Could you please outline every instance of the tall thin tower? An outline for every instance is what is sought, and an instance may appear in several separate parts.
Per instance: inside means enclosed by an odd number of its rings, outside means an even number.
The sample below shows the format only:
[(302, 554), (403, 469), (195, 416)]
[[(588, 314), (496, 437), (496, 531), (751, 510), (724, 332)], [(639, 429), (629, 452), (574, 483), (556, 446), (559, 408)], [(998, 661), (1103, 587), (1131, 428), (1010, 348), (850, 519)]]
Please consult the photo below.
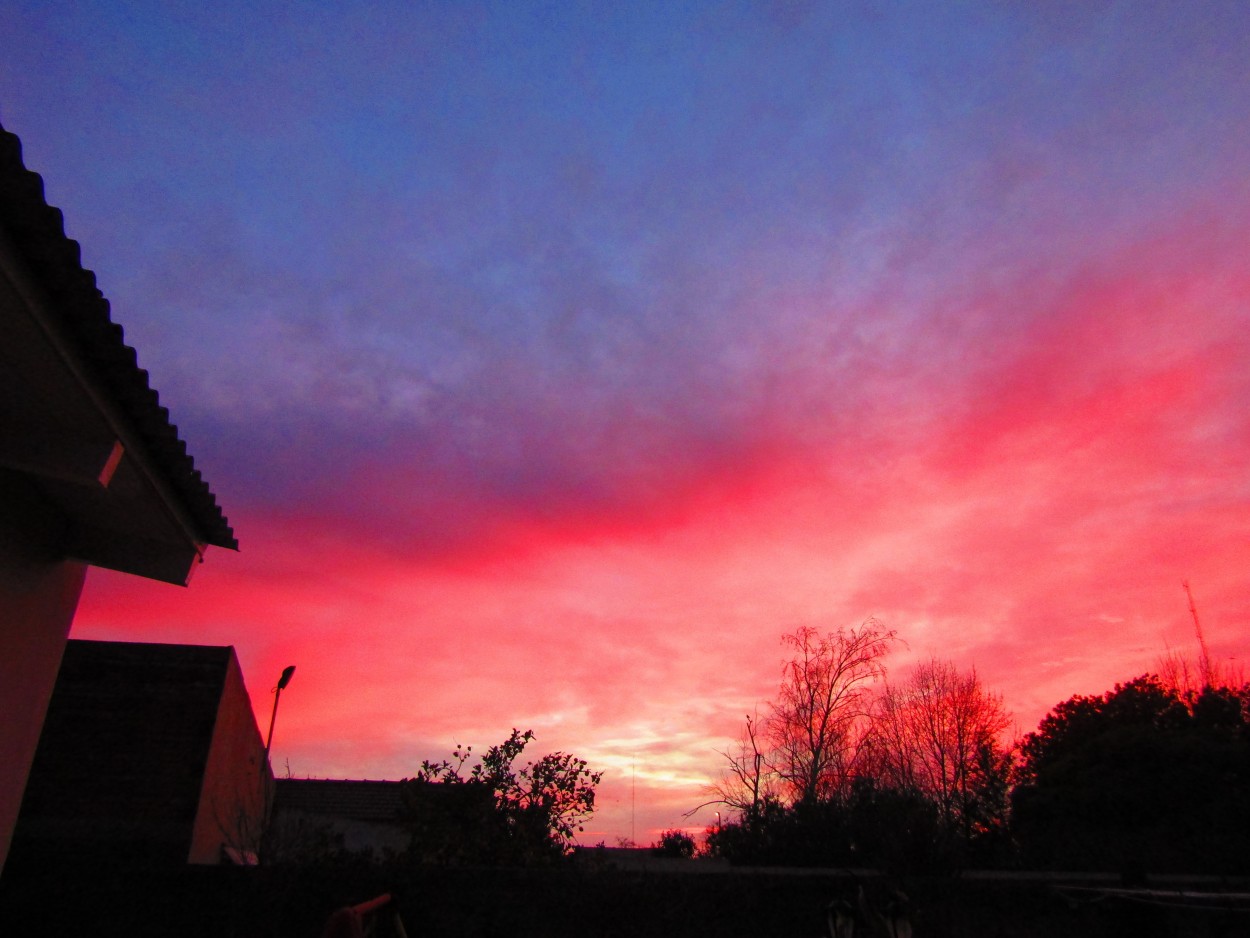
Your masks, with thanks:
[(1194, 624), (1200, 651), (1199, 664), (1199, 670), (1202, 690), (1208, 689), (1212, 683), (1212, 678), (1210, 658), (1203, 631), (1200, 622), (1192, 592), (1187, 579), (1183, 584), (1189, 603), (1189, 607)]

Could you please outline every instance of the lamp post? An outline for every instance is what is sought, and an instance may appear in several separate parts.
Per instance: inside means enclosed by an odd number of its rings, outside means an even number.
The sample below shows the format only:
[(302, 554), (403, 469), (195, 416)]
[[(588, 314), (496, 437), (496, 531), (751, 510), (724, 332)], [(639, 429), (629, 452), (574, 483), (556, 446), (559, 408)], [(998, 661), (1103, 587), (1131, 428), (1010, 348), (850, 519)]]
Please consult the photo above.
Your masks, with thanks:
[(270, 752), (276, 714), (281, 692), (289, 683), (296, 667), (292, 665), (286, 667), (282, 672), (274, 690), (275, 697), (264, 752), (264, 759), (260, 769), (260, 776), (263, 802), (261, 808), (263, 813), (260, 822), (260, 835), (255, 846), (256, 856), (255, 862), (259, 863), (261, 851), (267, 837), (274, 802), (273, 774), (270, 764)]
[(275, 698), (265, 748), (265, 764), (268, 766), (274, 725), (281, 692), (289, 683), (296, 667), (292, 664), (284, 669), (275, 688)]

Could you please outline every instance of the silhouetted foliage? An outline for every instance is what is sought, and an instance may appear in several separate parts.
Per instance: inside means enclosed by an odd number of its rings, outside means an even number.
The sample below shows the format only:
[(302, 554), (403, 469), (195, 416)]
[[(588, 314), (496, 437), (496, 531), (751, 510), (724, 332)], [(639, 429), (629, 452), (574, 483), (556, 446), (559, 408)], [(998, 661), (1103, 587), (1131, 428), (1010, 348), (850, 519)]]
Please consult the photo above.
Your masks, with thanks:
[(782, 683), (769, 718), (768, 731), (772, 749), (771, 765), (785, 784), (790, 801), (811, 804), (846, 793), (857, 773), (857, 766), (871, 713), (872, 682), (885, 676), (883, 661), (897, 635), (871, 618), (859, 626), (822, 635), (815, 629), (805, 626), (782, 638), (795, 652), (784, 668)]
[(707, 834), (707, 852), (740, 865), (871, 867), (898, 873), (922, 872), (948, 869), (951, 856), (935, 803), (918, 793), (881, 787), (872, 779), (860, 778), (847, 797), (812, 803), (800, 802), (790, 807), (771, 800), (761, 805), (754, 815), (745, 815)]
[(765, 800), (779, 798), (780, 781), (768, 760), (768, 744), (765, 735), (768, 721), (760, 719), (757, 712), (754, 717), (747, 714), (743, 732), (731, 750), (720, 752), (727, 764), (722, 776), (708, 788), (714, 799), (708, 804), (722, 804), (745, 814), (752, 812)]
[(892, 787), (864, 778), (857, 785), (848, 807), (852, 863), (882, 869), (896, 874), (947, 870), (956, 864), (957, 848), (952, 830), (943, 823), (940, 807), (934, 799), (914, 789)]
[(367, 858), (362, 854), (354, 853), (346, 848), (343, 834), (334, 830), (330, 822), (299, 816), (277, 815), (265, 831), (263, 859), (264, 864), (291, 867), (325, 866), (340, 865)]
[(404, 782), (404, 820), (413, 832), (410, 856), (418, 862), (448, 865), (467, 864), (529, 864), (553, 860), (567, 854), (582, 823), (594, 811), (595, 791), (603, 773), (589, 771), (586, 761), (565, 753), (551, 753), (518, 769), (514, 764), (534, 736), (533, 732), (513, 730), (507, 741), (492, 747), (465, 773), (473, 748), (457, 746), (451, 760), (423, 763), (416, 777)]
[(1246, 872), (1250, 867), (1245, 845), (1250, 836), (1250, 688), (1209, 687), (1186, 695), (1148, 674), (1099, 696), (1075, 696), (1055, 707), (1025, 739), (1013, 797), (1013, 830), (1027, 864), (1053, 868), (1187, 872)]
[(786, 665), (778, 698), (765, 718), (749, 718), (737, 748), (724, 754), (730, 766), (712, 790), (717, 803), (738, 809), (738, 818), (708, 834), (708, 851), (738, 863), (801, 865), (873, 865), (895, 871), (946, 870), (970, 863), (1000, 863), (1008, 849), (1007, 810), (1013, 755), (998, 739), (1010, 722), (1000, 697), (985, 690), (974, 672), (960, 673), (950, 663), (934, 660), (921, 666), (902, 684), (880, 686), (885, 674), (883, 659), (896, 637), (871, 618), (858, 628), (822, 634), (804, 627), (783, 639), (795, 652)]
[(906, 682), (887, 685), (879, 697), (870, 735), (873, 756), (872, 775), (885, 789), (910, 793), (930, 802), (937, 808), (941, 841), (952, 862), (966, 860), (976, 853), (983, 861), (989, 843), (1005, 841), (1008, 811), (1007, 798), (1013, 754), (998, 741), (1011, 722), (1000, 697), (985, 690), (973, 670), (962, 674), (950, 663), (934, 659), (917, 667)]
[(787, 804), (814, 803), (845, 796), (859, 772), (873, 701), (872, 684), (885, 676), (883, 661), (897, 635), (872, 618), (855, 627), (823, 633), (806, 626), (782, 636), (782, 643), (792, 649), (792, 656), (784, 664), (781, 684), (766, 716), (746, 716), (744, 732), (733, 749), (722, 752), (728, 765), (721, 778), (710, 786), (711, 804), (723, 804), (750, 816), (769, 800)]
[(671, 829), (663, 832), (659, 841), (651, 845), (651, 851), (654, 856), (668, 858), (692, 858), (695, 852), (695, 841), (690, 835), (679, 829)]

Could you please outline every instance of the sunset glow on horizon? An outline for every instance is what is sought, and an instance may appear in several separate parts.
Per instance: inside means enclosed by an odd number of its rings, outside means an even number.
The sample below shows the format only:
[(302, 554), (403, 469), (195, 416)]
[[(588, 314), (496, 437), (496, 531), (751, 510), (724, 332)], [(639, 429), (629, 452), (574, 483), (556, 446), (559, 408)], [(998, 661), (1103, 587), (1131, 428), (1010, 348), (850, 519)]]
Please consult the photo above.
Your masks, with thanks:
[(694, 815), (745, 717), (775, 694), (785, 651), (778, 639), (802, 624), (833, 630), (874, 617), (899, 634), (891, 675), (936, 655), (978, 673), (1027, 733), (1056, 702), (1152, 671), (1167, 651), (1196, 651), (1183, 580), (1191, 583), (1211, 655), (1237, 669), (1250, 653), (1250, 69), (1250, 7), (1215, 2), (1148, 10), (1140, 4), (964, 5), (948, 16), (930, 4), (556, 5), (313, 6), (303, 15), (263, 2), (217, 6), (140, 3), (126, 16), (64, 4), (23, 4), (0, 19), (0, 118), (45, 186), (240, 539), (240, 553), (212, 550), (186, 590), (104, 571), (90, 572), (72, 638), (235, 645), (262, 730), (281, 668), (296, 664), (274, 735), (274, 771), (300, 777), (401, 779), (462, 743), (481, 751), (516, 728), (535, 730), (534, 754), (569, 750), (606, 773), (583, 843), (657, 840), (662, 829), (712, 824), (714, 808)]

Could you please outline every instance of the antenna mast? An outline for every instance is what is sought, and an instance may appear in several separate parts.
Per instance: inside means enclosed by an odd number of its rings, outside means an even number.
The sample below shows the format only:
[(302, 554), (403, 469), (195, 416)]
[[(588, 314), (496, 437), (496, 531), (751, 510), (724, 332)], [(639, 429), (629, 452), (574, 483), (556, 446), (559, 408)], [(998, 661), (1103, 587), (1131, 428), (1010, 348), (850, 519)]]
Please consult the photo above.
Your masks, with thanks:
[(1191, 613), (1200, 650), (1199, 669), (1202, 686), (1204, 690), (1211, 686), (1211, 667), (1209, 654), (1189, 583), (1186, 579), (1183, 584), (1188, 600)]

